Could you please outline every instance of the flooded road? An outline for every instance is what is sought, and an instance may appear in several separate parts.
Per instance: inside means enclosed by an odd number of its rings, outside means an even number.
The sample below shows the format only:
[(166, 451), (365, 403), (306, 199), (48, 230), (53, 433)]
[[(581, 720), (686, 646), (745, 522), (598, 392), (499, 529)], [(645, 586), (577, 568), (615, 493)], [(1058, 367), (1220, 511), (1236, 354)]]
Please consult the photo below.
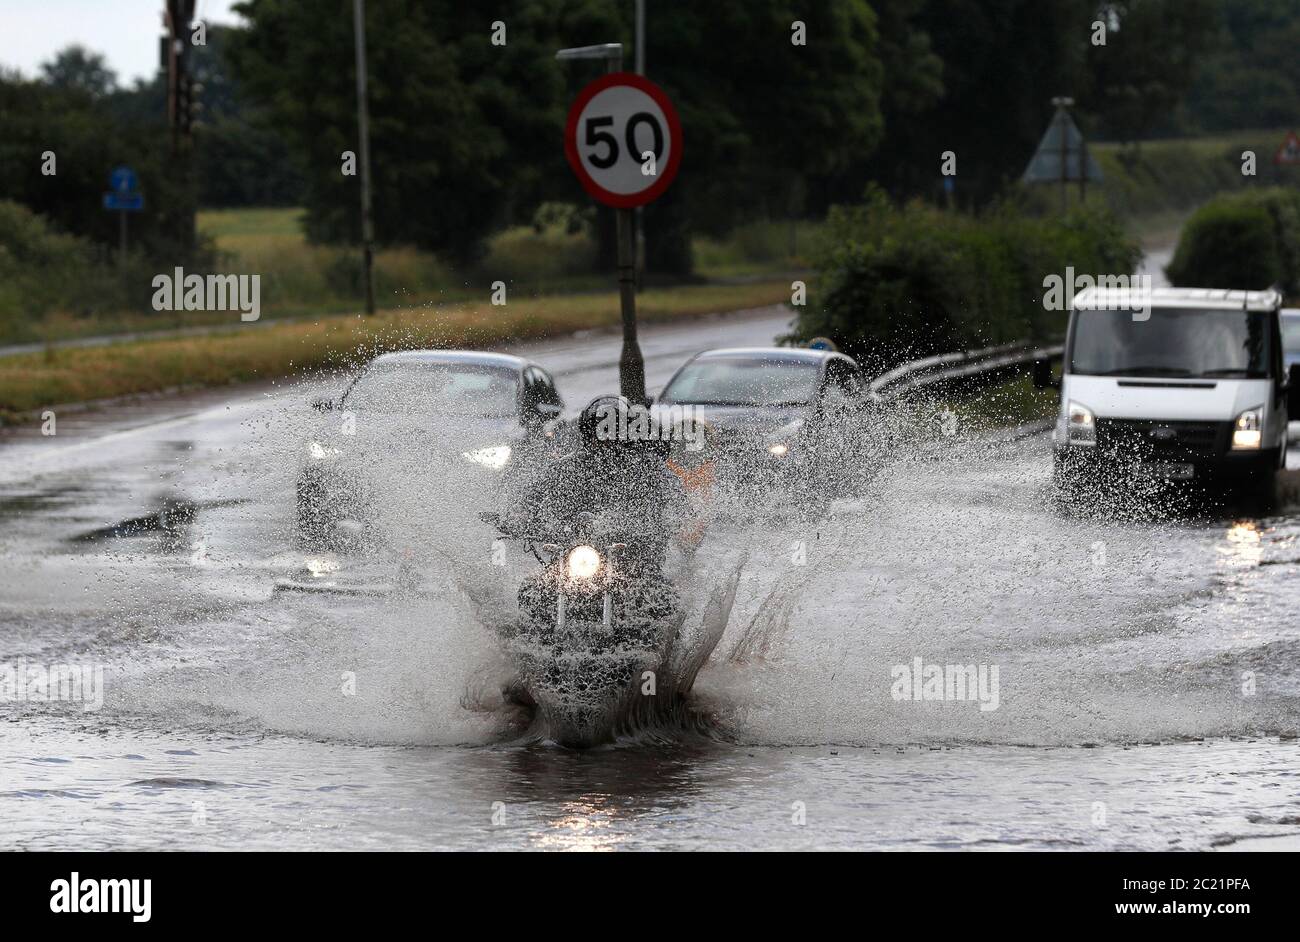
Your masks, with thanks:
[[(423, 576), (418, 593), (276, 592), (277, 581), (324, 563), (293, 543), (293, 485), (299, 452), (319, 417), (305, 403), (337, 388), (326, 383), (201, 396), (66, 420), (55, 438), (16, 437), (0, 448), (0, 663), (102, 667), (102, 707), (28, 701), (0, 703), (0, 847), (33, 849), (962, 848), (1178, 849), (1291, 844), (1300, 833), (1300, 516), (1288, 507), (1269, 517), (1090, 519), (1064, 514), (1049, 500), (1050, 450), (1043, 436), (1008, 443), (973, 435), (897, 461), (864, 499), (839, 503), (822, 523), (715, 527), (697, 553), (690, 593), (738, 576), (738, 592), (724, 634), (694, 691), (712, 734), (667, 736), (581, 752), (516, 741), (518, 713), (499, 694), (509, 669), (482, 619), (481, 582), (509, 588), (514, 566), (487, 567), (493, 532), (470, 523), (476, 498), (454, 481), (412, 473), (392, 482), (390, 554), (328, 560), (331, 580), (353, 589), (390, 583), (405, 560)], [(785, 314), (773, 312), (644, 330), (649, 385), (655, 389), (691, 353), (710, 346), (768, 343), (785, 328)], [(551, 368), (570, 409), (616, 386), (617, 337), (602, 335), (527, 346), (526, 354)], [(982, 695), (956, 699), (924, 695), (927, 668), (971, 665)]]

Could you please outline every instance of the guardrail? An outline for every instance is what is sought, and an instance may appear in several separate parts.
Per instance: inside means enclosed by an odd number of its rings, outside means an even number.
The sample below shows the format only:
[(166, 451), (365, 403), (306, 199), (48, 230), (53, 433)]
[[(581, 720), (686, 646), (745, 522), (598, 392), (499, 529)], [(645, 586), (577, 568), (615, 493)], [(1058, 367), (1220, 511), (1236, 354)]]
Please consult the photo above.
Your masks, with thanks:
[(977, 388), (1031, 368), (1034, 361), (1059, 359), (1063, 354), (1063, 345), (1041, 345), (1019, 342), (975, 350), (952, 352), (908, 362), (886, 372), (869, 383), (870, 394), (880, 399), (896, 399), (920, 390), (934, 390), (949, 387)]

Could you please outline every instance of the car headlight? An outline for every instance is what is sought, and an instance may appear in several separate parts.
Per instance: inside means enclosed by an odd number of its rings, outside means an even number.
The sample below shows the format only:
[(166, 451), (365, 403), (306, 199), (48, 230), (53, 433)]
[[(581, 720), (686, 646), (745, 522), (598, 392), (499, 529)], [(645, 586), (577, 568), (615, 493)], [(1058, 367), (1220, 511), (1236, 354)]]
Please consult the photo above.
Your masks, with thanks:
[(772, 455), (778, 457), (784, 457), (789, 451), (788, 445), (784, 443), (776, 443), (769, 446), (767, 450)]
[(1096, 445), (1096, 428), (1095, 417), (1091, 410), (1079, 403), (1070, 400), (1066, 412), (1066, 442), (1075, 445)]
[(462, 453), (463, 458), (494, 470), (501, 470), (509, 462), (511, 455), (511, 446), (504, 445), (479, 449), (474, 451)]
[(601, 556), (595, 548), (587, 545), (580, 545), (575, 547), (569, 552), (566, 562), (568, 575), (572, 579), (591, 579), (598, 571), (601, 564)]
[(1261, 405), (1242, 412), (1235, 420), (1232, 441), (1232, 449), (1237, 450), (1259, 449), (1262, 442), (1262, 424), (1264, 407)]
[(308, 451), (312, 460), (319, 461), (325, 461), (339, 456), (343, 453), (339, 448), (325, 445), (317, 441), (313, 441), (309, 443)]

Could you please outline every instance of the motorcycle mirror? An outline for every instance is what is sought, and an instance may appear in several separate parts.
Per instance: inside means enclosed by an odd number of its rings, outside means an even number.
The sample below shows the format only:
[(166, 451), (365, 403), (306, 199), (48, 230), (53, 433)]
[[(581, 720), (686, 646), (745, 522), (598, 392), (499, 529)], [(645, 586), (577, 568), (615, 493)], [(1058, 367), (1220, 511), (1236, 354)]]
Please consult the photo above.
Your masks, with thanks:
[(622, 542), (610, 543), (609, 550), (613, 552), (619, 552), (627, 548), (627, 544)]
[(558, 552), (560, 548), (558, 544), (552, 543), (546, 543), (542, 544), (543, 551), (550, 553), (554, 553)]

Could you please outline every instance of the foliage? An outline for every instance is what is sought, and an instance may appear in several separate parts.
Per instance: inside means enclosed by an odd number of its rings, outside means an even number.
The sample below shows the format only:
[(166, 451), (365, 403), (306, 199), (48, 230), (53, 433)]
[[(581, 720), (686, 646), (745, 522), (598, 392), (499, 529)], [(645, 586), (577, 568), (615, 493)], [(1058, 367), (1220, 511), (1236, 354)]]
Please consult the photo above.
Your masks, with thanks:
[(1195, 213), (1185, 226), (1167, 273), (1172, 282), (1180, 286), (1243, 289), (1261, 289), (1276, 285), (1290, 295), (1300, 293), (1300, 190), (1282, 188), (1272, 188), (1220, 196), (1209, 202)]
[(1055, 273), (1064, 278), (1067, 266), (1096, 275), (1132, 272), (1140, 254), (1111, 214), (1096, 208), (1076, 210), (1063, 220), (1025, 216), (1002, 208), (977, 217), (942, 211), (915, 202), (896, 208), (878, 191), (871, 191), (864, 204), (832, 209), (815, 257), (818, 275), (815, 294), (800, 312), (792, 339), (826, 335), (874, 368), (937, 352), (1050, 336), (1064, 329), (1064, 313), (1043, 310), (1044, 278)]

